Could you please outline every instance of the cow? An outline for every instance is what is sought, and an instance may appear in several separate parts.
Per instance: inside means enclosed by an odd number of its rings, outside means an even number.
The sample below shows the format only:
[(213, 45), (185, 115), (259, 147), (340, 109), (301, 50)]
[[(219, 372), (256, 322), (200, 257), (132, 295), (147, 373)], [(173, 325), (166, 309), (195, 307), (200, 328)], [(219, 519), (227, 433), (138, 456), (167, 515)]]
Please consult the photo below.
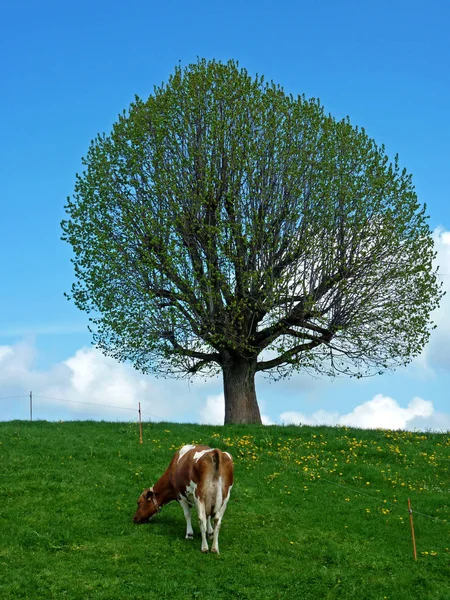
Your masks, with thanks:
[[(189, 539), (193, 538), (193, 531), (191, 521), (191, 508), (195, 505), (198, 516), (202, 540), (201, 551), (208, 552), (207, 534), (212, 541), (211, 552), (219, 553), (218, 537), (223, 516), (225, 512), (233, 484), (233, 462), (232, 457), (229, 453), (203, 445), (185, 445), (175, 453), (169, 466), (153, 487), (144, 490), (138, 500), (138, 507), (133, 520), (138, 524), (149, 522), (155, 514), (159, 512), (164, 505), (174, 500), (179, 502), (183, 510), (187, 525), (185, 538)], [(214, 518), (214, 529), (211, 524), (211, 518)]]

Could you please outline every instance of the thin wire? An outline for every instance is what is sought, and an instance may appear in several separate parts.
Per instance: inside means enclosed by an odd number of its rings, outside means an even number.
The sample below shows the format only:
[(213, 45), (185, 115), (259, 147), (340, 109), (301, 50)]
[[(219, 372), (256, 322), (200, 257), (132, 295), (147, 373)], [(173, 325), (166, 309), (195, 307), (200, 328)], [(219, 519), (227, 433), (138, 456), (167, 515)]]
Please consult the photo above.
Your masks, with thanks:
[[(371, 494), (359, 490), (346, 485), (341, 484), (335, 481), (330, 480), (321, 476), (317, 477), (318, 481), (323, 481), (333, 485), (360, 495), (365, 496), (380, 503), (380, 498)], [(415, 514), (437, 521), (448, 526), (450, 523), (445, 520), (420, 512), (414, 509)], [(409, 513), (408, 509), (404, 508), (400, 505), (389, 500), (388, 500), (382, 504), (388, 504), (394, 508), (403, 512)], [(303, 473), (291, 465), (286, 464), (285, 469), (293, 472), (298, 475), (302, 475)], [(193, 432), (200, 436), (205, 435), (196, 430), (192, 429), (192, 428), (181, 423), (178, 424), (185, 429)], [(266, 460), (278, 464), (278, 461), (270, 457), (266, 456)], [(325, 472), (325, 467), (318, 467), (319, 470)], [(152, 415), (158, 418), (161, 418), (157, 415)]]
[[(380, 503), (380, 498), (371, 494), (364, 492), (352, 487), (335, 482), (321, 476), (315, 478), (333, 485), (360, 495), (365, 496)], [(437, 521), (448, 526), (450, 524), (445, 520), (414, 510), (413, 512), (418, 515)], [(394, 508), (403, 512), (409, 513), (408, 509), (404, 508), (400, 505), (388, 500), (382, 504), (388, 504)], [(303, 475), (303, 473), (291, 465), (286, 464), (285, 469), (293, 472), (298, 475)], [(203, 436), (199, 431), (192, 428), (181, 423), (179, 425), (185, 429), (194, 432), (196, 435)], [(276, 460), (266, 455), (266, 460), (279, 464)], [(325, 472), (325, 467), (318, 467), (319, 470)], [(162, 419), (157, 415), (151, 415), (157, 418)]]
[(4, 397), (0, 397), (0, 400), (5, 400), (21, 398), (29, 398), (29, 395), (21, 395), (19, 396), (14, 396)]
[[(186, 430), (190, 431), (200, 436), (205, 436), (202, 433), (188, 426), (183, 423), (177, 423), (177, 425), (181, 426)], [(142, 415), (148, 415), (154, 417), (160, 421), (158, 422), (166, 422), (163, 418), (158, 415), (153, 414), (143, 410)]]
[(440, 522), (446, 525), (449, 525), (449, 522), (447, 520), (443, 520), (437, 517), (432, 516), (418, 511), (414, 509), (412, 509), (411, 512), (418, 515)]
[[(365, 496), (377, 501), (379, 504), (380, 500), (379, 497), (367, 493), (345, 485), (340, 484), (319, 476), (317, 479), (325, 481), (331, 484), (341, 488), (350, 490), (354, 493)], [(424, 517), (429, 518), (442, 523), (446, 525), (449, 525), (448, 521), (420, 512), (414, 509), (412, 511), (413, 513)], [(389, 500), (385, 500), (387, 501), (382, 504), (388, 504), (394, 508), (403, 512), (409, 512), (408, 508), (404, 508), (400, 505)]]
[[(113, 405), (109, 405), (91, 402), (87, 402), (57, 398), (45, 396), (34, 396), (34, 398), (53, 400), (63, 402), (97, 406), (135, 412), (135, 409)], [(355, 488), (335, 482), (321, 476), (315, 478), (335, 486), (369, 498), (375, 500), (379, 503), (380, 501), (379, 497), (361, 491)], [(414, 510), (414, 513), (423, 517), (428, 518), (446, 525), (450, 524), (446, 521), (436, 517)], [(182, 423), (178, 423), (184, 430), (194, 432), (198, 436), (202, 437), (205, 434)], [(382, 504), (388, 504), (401, 511), (409, 513), (408, 509), (405, 509), (391, 501), (387, 501)], [(161, 421), (164, 421), (163, 417), (147, 411), (142, 411), (141, 414), (150, 416)], [(293, 471), (296, 475), (302, 475), (301, 471), (286, 463), (285, 470)], [(278, 464), (278, 461), (266, 455), (266, 460)], [(16, 397), (0, 398), (1, 399), (26, 398), (29, 396), (14, 396)], [(319, 470), (325, 472), (325, 467), (318, 467)]]
[(98, 406), (123, 410), (131, 411), (135, 412), (136, 409), (114, 405), (109, 405), (91, 402), (87, 402), (72, 400), (43, 396), (33, 396), (33, 398), (47, 399), (56, 401), (72, 403)]

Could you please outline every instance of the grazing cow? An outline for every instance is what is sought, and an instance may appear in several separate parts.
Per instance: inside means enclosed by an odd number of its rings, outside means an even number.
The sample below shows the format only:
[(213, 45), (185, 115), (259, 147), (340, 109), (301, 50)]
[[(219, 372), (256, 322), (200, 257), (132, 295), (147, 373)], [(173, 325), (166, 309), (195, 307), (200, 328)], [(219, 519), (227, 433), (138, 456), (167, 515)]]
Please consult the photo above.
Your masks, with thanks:
[[(166, 504), (174, 500), (178, 501), (182, 506), (187, 525), (186, 538), (193, 538), (193, 531), (191, 521), (191, 509), (194, 504), (197, 511), (202, 539), (201, 552), (208, 552), (207, 533), (209, 538), (213, 540), (211, 552), (219, 553), (218, 539), (221, 522), (226, 509), (233, 483), (233, 463), (231, 455), (227, 452), (201, 445), (186, 445), (176, 452), (165, 472), (153, 487), (143, 491), (138, 500), (138, 508), (134, 516), (134, 523), (146, 523)], [(214, 530), (211, 524), (211, 516), (214, 520)]]

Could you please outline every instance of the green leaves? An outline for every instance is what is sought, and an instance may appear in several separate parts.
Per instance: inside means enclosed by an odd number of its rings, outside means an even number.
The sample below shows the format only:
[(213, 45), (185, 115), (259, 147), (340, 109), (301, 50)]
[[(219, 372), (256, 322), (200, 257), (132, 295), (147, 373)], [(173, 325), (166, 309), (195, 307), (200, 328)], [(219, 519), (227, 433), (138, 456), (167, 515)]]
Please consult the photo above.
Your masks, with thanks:
[[(281, 87), (250, 75), (233, 60), (225, 64), (201, 59), (185, 68), (180, 67), (145, 101), (137, 97), (128, 110), (120, 115), (110, 134), (95, 138), (84, 161), (85, 171), (77, 177), (74, 195), (66, 205), (68, 217), (62, 224), (63, 238), (73, 246), (76, 281), (70, 294), (78, 307), (95, 315), (94, 341), (106, 352), (122, 360), (129, 359), (141, 370), (180, 375), (221, 368), (224, 355), (259, 358), (258, 368), (278, 377), (299, 369), (362, 376), (407, 363), (425, 345), (431, 328), (430, 315), (443, 295), (432, 266), (434, 251), (424, 207), (419, 206), (410, 175), (400, 168), (397, 156), (391, 164), (383, 149), (346, 119), (338, 122), (324, 112), (318, 100), (287, 96)], [(270, 361), (260, 354), (271, 351)]]

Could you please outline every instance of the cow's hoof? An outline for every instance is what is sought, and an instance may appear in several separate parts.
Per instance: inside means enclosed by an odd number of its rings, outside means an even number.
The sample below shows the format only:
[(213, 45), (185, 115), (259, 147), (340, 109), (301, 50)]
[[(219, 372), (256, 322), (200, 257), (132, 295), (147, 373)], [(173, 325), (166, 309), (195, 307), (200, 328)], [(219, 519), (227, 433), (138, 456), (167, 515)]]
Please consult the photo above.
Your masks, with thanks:
[(208, 548), (205, 549), (203, 548), (201, 549), (202, 553), (208, 553), (209, 549), (208, 551)]
[(194, 535), (193, 537), (193, 534), (186, 534), (185, 539), (193, 539)]
[(212, 548), (211, 551), (213, 553), (219, 554), (219, 550), (214, 548)]

